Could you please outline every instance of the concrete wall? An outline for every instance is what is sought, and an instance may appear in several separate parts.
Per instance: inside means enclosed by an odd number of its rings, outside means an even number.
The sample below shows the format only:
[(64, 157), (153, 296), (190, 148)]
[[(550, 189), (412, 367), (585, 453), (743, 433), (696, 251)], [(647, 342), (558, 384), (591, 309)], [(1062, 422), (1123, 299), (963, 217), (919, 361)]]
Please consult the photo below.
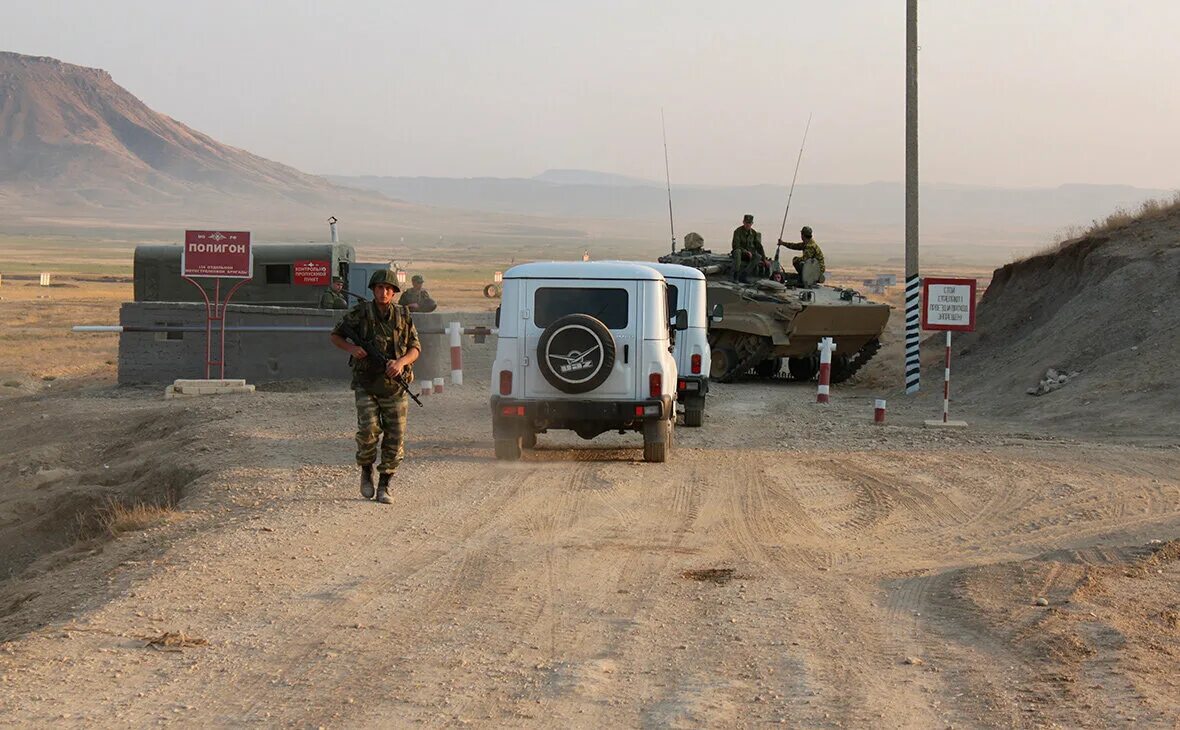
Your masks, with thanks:
[[(305, 379), (349, 380), (346, 354), (331, 345), (326, 332), (338, 319), (342, 311), (283, 307), (230, 305), (226, 317), (227, 326), (256, 325), (303, 326), (323, 327), (326, 331), (309, 333), (227, 332), (225, 338), (226, 378), (243, 378), (252, 383)], [(205, 336), (204, 331), (163, 334), (126, 332), (120, 335), (118, 380), (120, 384), (170, 383), (177, 378), (204, 378)], [(205, 325), (204, 304), (135, 302), (122, 305), (119, 322), (124, 326), (145, 325)], [(445, 335), (422, 335), (423, 353), (414, 370), (418, 379), (450, 376), (449, 344)], [(472, 336), (464, 336), (463, 346), (465, 378), (486, 382), (495, 351), (496, 336), (491, 336), (482, 344), (476, 344)], [(450, 321), (459, 321), (465, 326), (493, 326), (494, 313), (439, 312), (414, 315), (416, 325), (422, 329), (443, 329)], [(214, 329), (214, 358), (218, 355), (219, 337)], [(211, 377), (219, 376), (215, 367)]]

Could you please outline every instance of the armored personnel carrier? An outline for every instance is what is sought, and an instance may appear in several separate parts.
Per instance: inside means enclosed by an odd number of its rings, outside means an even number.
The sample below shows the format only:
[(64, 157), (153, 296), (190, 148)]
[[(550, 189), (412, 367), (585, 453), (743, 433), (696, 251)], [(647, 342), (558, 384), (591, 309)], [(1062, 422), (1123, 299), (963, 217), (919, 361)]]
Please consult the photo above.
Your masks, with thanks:
[(817, 343), (824, 337), (831, 337), (837, 346), (832, 358), (831, 383), (846, 381), (870, 360), (880, 348), (879, 338), (886, 326), (890, 311), (889, 305), (871, 302), (855, 290), (823, 285), (817, 267), (805, 266), (802, 275), (784, 272), (776, 260), (767, 260), (753, 273), (748, 272), (737, 282), (731, 257), (699, 248), (689, 248), (658, 258), (660, 262), (690, 266), (703, 272), (707, 280), (707, 306), (711, 313), (716, 305), (722, 305), (723, 317), (710, 325), (711, 379), (727, 382), (747, 374), (770, 378), (785, 369), (796, 380), (811, 380), (819, 371)]

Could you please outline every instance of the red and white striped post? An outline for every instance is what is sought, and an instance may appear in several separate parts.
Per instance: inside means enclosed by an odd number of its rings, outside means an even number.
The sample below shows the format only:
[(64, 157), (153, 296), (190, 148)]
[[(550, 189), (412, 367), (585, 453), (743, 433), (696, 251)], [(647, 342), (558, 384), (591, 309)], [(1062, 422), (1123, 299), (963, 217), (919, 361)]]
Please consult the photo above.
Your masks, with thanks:
[(451, 322), (448, 326), (448, 332), (450, 349), (451, 369), (451, 377), (452, 385), (459, 386), (463, 385), (461, 337), (462, 327), (460, 322)]
[(875, 399), (874, 406), (874, 423), (878, 424), (882, 424), (885, 422), (886, 412), (886, 399)]
[(975, 331), (977, 295), (977, 281), (971, 278), (928, 277), (922, 280), (922, 329), (946, 331), (944, 374), (943, 411), (941, 420), (927, 420), (924, 425), (931, 427), (966, 427), (966, 422), (949, 420), (949, 409), (952, 347), (952, 331), (970, 332)]
[(947, 329), (946, 336), (945, 368), (944, 375), (944, 384), (943, 423), (949, 422), (949, 404), (951, 351), (952, 331)]
[(419, 396), (427, 396), (432, 394), (433, 390), (433, 380), (428, 378), (421, 382)]
[(434, 394), (442, 394), (444, 391), (445, 383), (444, 378), (438, 377), (433, 379), (433, 390)]
[(820, 352), (819, 382), (817, 390), (817, 403), (830, 403), (830, 386), (831, 354), (837, 348), (831, 337), (824, 337), (816, 347)]

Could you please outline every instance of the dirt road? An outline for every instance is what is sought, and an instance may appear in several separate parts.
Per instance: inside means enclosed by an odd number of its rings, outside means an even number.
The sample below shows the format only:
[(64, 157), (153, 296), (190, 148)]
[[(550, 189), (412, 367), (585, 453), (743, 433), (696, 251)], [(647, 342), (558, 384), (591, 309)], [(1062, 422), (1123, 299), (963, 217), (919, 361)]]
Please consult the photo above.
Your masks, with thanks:
[[(914, 427), (924, 415), (895, 406), (890, 427), (872, 426), (869, 395), (846, 391), (831, 408), (816, 407), (808, 387), (717, 386), (704, 429), (677, 429), (677, 449), (668, 465), (643, 464), (636, 437), (613, 436), (587, 443), (571, 435), (542, 435), (539, 450), (515, 465), (491, 461), (485, 397), (477, 385), (436, 397), (412, 412), (410, 453), (390, 508), (358, 500), (350, 448), (351, 403), (345, 391), (264, 392), (234, 399), (160, 402), (154, 394), (102, 390), (40, 400), (12, 399), (0, 403), (5, 487), (46, 495), (120, 469), (146, 489), (159, 478), (177, 489), (179, 516), (158, 526), (44, 555), (0, 587), (0, 716), (16, 725), (266, 724), (290, 726), (461, 725), (576, 727), (751, 726), (774, 722), (807, 727), (1172, 726), (1180, 720), (1180, 561), (1180, 450), (1040, 438), (995, 426), (945, 434)], [(163, 651), (144, 646), (169, 631), (206, 643)], [(49, 424), (105, 424), (74, 433)], [(20, 520), (14, 501), (4, 525)]]

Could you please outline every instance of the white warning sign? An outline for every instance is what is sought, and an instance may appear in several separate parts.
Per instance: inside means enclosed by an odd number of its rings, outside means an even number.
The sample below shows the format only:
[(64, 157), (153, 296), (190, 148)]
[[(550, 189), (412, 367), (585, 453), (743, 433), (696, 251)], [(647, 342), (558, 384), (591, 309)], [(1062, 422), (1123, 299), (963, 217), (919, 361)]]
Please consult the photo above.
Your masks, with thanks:
[(975, 327), (976, 289), (977, 284), (975, 279), (954, 278), (925, 278), (923, 282), (923, 295), (922, 328), (928, 330), (973, 331)]

